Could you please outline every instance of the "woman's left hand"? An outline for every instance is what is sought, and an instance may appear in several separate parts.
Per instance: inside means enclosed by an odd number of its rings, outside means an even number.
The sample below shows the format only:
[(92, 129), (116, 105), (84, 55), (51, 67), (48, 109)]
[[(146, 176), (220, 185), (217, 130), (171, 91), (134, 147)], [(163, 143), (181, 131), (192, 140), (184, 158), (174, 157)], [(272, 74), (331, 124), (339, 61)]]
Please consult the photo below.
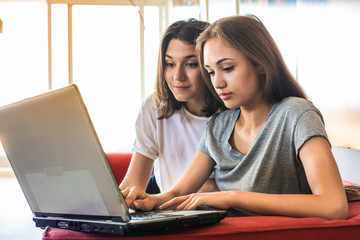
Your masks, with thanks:
[(177, 197), (159, 206), (159, 209), (167, 209), (174, 206), (178, 206), (175, 208), (178, 210), (193, 210), (197, 208), (198, 206), (203, 205), (219, 209), (226, 209), (230, 208), (230, 196), (231, 192), (212, 192), (208, 193), (196, 193), (184, 196)]

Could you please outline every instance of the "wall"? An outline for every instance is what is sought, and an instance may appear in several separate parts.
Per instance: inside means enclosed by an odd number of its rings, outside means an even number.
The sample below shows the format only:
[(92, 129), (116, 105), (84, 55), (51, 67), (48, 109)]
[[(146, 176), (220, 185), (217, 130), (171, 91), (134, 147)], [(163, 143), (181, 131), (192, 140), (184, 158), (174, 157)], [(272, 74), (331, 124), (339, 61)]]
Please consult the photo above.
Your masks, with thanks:
[(360, 151), (346, 148), (338, 147), (333, 147), (332, 150), (337, 163), (339, 168), (342, 179), (353, 183), (360, 184)]

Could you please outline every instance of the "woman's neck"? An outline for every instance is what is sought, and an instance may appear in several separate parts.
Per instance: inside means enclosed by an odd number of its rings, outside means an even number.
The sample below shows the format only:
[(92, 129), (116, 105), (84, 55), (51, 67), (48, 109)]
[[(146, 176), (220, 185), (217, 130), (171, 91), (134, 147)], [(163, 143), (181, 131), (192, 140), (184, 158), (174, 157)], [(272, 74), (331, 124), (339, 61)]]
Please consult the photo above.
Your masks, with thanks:
[(232, 148), (245, 155), (249, 152), (253, 144), (265, 121), (267, 116), (271, 109), (272, 105), (261, 104), (254, 108), (241, 107), (241, 113), (236, 123), (232, 134), (229, 140), (230, 145), (231, 144)]
[(241, 111), (241, 114), (237, 122), (238, 126), (249, 131), (259, 130), (262, 126), (266, 119), (273, 105), (274, 104), (268, 104), (260, 103), (255, 106), (251, 107), (240, 107)]
[(185, 103), (185, 107), (188, 111), (194, 115), (199, 116), (201, 117), (206, 115), (206, 114), (203, 110), (205, 107), (205, 100), (197, 102), (195, 101), (189, 101)]

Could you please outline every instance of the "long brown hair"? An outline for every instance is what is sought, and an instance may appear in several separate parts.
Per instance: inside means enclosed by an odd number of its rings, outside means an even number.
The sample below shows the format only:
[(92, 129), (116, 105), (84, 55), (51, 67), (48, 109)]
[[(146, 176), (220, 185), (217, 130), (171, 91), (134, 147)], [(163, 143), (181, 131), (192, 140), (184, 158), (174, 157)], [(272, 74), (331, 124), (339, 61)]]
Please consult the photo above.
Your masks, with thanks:
[(256, 66), (263, 70), (263, 74), (259, 78), (263, 99), (267, 103), (273, 103), (278, 102), (289, 96), (301, 97), (307, 99), (306, 95), (298, 83), (293, 77), (287, 67), (282, 57), (280, 52), (270, 34), (260, 20), (254, 16), (236, 16), (220, 19), (212, 24), (198, 37), (196, 50), (198, 55), (202, 73), (207, 85), (211, 90), (213, 94), (217, 96), (207, 72), (203, 67), (204, 65), (203, 51), (206, 41), (212, 38), (216, 38), (220, 40), (225, 44), (239, 51)]
[[(166, 66), (165, 61), (165, 56), (169, 43), (173, 39), (178, 39), (186, 42), (191, 44), (195, 46), (196, 42), (196, 39), (199, 35), (209, 24), (209, 23), (193, 19), (190, 19), (185, 21), (178, 21), (169, 26), (162, 38), (158, 57), (157, 76), (155, 86), (155, 93), (154, 93), (159, 119), (167, 118), (171, 116), (175, 111), (180, 109), (185, 103), (177, 101), (174, 96), (167, 84), (164, 75), (164, 70)], [(223, 108), (222, 102), (217, 100), (206, 87), (205, 102), (206, 106), (203, 110), (205, 116), (209, 117), (213, 114), (219, 109)]]
[(351, 184), (349, 185), (345, 185), (344, 187), (346, 194), (346, 195), (348, 202), (356, 201), (360, 201), (360, 187), (359, 185), (355, 185)]

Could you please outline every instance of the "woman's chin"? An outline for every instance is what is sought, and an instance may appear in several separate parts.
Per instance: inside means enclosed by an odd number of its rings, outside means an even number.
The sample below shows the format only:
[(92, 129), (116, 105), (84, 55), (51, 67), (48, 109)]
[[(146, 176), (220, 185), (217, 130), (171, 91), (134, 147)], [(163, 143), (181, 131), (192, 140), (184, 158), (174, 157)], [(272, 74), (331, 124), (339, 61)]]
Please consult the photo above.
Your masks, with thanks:
[(234, 104), (226, 101), (223, 101), (225, 106), (229, 109), (232, 109), (239, 108), (238, 104)]
[(179, 95), (175, 96), (177, 95), (174, 95), (175, 99), (180, 102), (187, 102), (189, 100), (188, 97), (183, 96)]

